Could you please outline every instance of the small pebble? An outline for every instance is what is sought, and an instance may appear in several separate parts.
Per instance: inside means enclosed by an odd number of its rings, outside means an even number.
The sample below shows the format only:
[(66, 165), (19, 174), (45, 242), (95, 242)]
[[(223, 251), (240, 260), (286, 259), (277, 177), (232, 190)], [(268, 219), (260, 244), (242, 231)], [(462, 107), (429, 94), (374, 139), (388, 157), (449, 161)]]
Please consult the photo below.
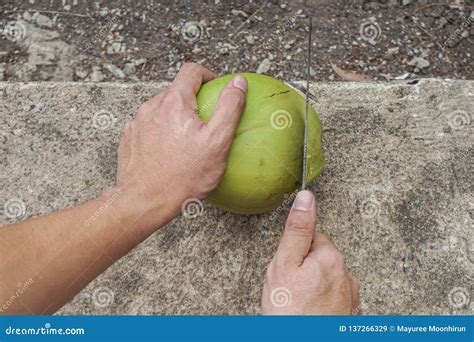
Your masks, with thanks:
[(259, 65), (256, 71), (256, 73), (264, 73), (268, 72), (271, 67), (271, 63), (269, 59), (264, 59)]
[(92, 72), (90, 76), (90, 80), (93, 82), (99, 82), (103, 81), (105, 77), (101, 70), (101, 68), (97, 66), (93, 66), (95, 67), (92, 67)]
[(115, 77), (119, 78), (123, 78), (125, 77), (125, 73), (119, 68), (112, 64), (104, 64), (104, 68), (111, 72)]

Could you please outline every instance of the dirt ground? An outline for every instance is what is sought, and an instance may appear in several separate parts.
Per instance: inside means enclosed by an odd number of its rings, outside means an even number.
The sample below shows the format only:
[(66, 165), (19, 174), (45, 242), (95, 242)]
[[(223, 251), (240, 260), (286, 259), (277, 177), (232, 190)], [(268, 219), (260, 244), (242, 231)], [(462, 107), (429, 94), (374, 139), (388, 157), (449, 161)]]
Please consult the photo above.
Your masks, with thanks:
[[(313, 49), (311, 74), (313, 80), (341, 80), (348, 77), (343, 71), (352, 71), (374, 80), (385, 80), (429, 77), (473, 79), (473, 1), (424, 1), (406, 0), (302, 1), (286, 0), (264, 1), (185, 0), (177, 1), (87, 1), (77, 0), (47, 1), (33, 0), (17, 1), (0, 0), (0, 81), (143, 81), (173, 78), (182, 63), (188, 61), (198, 62), (221, 74), (239, 71), (261, 72), (286, 80), (305, 79), (308, 16), (313, 16)], [(339, 67), (339, 75), (331, 67), (331, 63)]]

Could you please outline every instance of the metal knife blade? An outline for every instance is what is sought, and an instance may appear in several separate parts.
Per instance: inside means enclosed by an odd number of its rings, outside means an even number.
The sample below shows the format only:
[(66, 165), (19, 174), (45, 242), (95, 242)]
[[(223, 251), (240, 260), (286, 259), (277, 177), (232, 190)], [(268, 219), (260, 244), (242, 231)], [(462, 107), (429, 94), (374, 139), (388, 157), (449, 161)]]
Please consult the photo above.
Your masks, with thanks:
[(302, 189), (303, 191), (306, 187), (307, 161), (307, 151), (308, 129), (308, 123), (309, 101), (309, 92), (310, 74), (311, 58), (312, 24), (312, 19), (313, 18), (309, 17), (309, 26), (308, 49), (307, 64), (306, 87), (306, 94), (305, 98), (306, 102), (305, 113), (304, 134), (303, 151), (303, 157), (302, 184)]

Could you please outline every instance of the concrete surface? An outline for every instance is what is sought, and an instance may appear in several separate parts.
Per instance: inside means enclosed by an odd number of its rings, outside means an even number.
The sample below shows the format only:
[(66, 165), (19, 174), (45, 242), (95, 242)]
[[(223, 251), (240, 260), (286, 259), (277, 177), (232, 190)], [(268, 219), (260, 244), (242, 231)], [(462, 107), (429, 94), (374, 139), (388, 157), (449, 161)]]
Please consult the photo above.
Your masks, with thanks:
[[(407, 83), (327, 83), (314, 85), (313, 92), (325, 131), (326, 169), (313, 186), (319, 202), (319, 223), (322, 231), (328, 234), (344, 254), (348, 267), (361, 280), (363, 308), (367, 314), (437, 314), (472, 313), (474, 245), (473, 237), (472, 152), (473, 135), (472, 118), (474, 81), (426, 80)], [(2, 225), (64, 208), (91, 199), (113, 183), (116, 164), (116, 151), (121, 127), (135, 112), (138, 105), (163, 87), (164, 83), (132, 84), (44, 83), (16, 84), (0, 83), (1, 169)], [(94, 281), (61, 310), (60, 314), (258, 314), (263, 276), (279, 240), (289, 204), (274, 213), (250, 216), (232, 215), (206, 205), (202, 215), (194, 219), (178, 218), (156, 233)]]

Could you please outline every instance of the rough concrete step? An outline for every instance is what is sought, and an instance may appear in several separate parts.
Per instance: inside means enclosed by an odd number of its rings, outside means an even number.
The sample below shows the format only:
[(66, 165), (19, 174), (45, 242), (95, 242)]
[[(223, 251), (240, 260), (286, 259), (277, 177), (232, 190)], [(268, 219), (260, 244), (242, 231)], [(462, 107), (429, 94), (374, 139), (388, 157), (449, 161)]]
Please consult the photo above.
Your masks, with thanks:
[[(344, 254), (348, 267), (361, 280), (363, 308), (367, 314), (389, 314), (472, 313), (473, 241), (472, 148), (473, 138), (472, 117), (474, 82), (427, 79), (409, 83), (325, 83), (312, 85), (312, 93), (325, 130), (324, 144), (327, 160), (325, 171), (312, 186), (318, 200), (320, 229), (329, 235)], [(2, 206), (17, 205), (18, 215), (2, 212), (1, 225), (71, 206), (92, 198), (113, 184), (116, 165), (116, 152), (122, 124), (133, 116), (139, 104), (164, 87), (166, 83), (100, 83), (45, 83), (13, 84), (0, 83), (1, 164), (0, 173)], [(272, 257), (280, 237), (290, 202), (274, 213), (250, 216), (232, 215), (206, 205), (201, 216), (194, 219), (177, 218), (165, 229), (160, 230), (94, 281), (60, 311), (65, 314), (217, 314), (221, 313), (254, 314), (259, 312), (261, 288), (266, 265)]]

